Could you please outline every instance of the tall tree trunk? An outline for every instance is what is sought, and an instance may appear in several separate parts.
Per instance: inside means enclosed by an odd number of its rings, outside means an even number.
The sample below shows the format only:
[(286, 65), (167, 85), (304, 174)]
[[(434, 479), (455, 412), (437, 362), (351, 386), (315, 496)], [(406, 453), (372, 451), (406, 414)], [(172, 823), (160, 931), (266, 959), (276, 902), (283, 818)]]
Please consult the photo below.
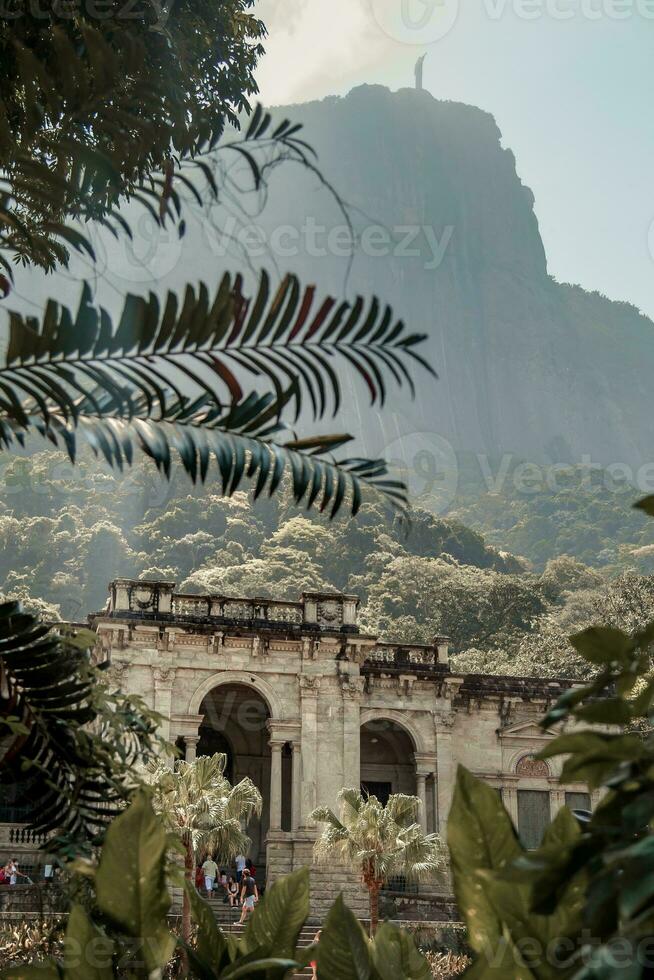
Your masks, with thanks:
[[(185, 888), (183, 896), (182, 921), (182, 938), (185, 943), (190, 943), (192, 930), (190, 901)], [(195, 856), (192, 844), (190, 840), (185, 843), (186, 848), (185, 855), (185, 879), (188, 887), (194, 887)]]
[(378, 924), (379, 914), (379, 898), (380, 884), (377, 880), (369, 881), (368, 887), (369, 889), (370, 911), (370, 937), (374, 938)]

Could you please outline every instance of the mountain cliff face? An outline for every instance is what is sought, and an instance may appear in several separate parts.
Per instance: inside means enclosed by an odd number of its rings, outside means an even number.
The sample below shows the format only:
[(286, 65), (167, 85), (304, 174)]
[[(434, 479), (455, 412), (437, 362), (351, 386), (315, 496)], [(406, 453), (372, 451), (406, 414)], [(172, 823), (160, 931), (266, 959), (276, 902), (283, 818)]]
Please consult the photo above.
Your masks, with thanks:
[[(353, 253), (343, 213), (318, 177), (288, 163), (268, 174), (269, 188), (263, 209), (247, 199), (252, 218), (234, 222), (230, 207), (189, 220), (185, 239), (167, 232), (158, 243), (138, 212), (134, 220), (139, 256), (126, 254), (126, 243), (105, 239), (106, 270), (93, 277), (98, 299), (116, 314), (126, 291), (182, 289), (187, 282), (205, 281), (213, 289), (223, 268), (298, 272), (304, 284), (315, 283), (339, 295), (373, 294), (390, 303), (414, 331), (429, 335), (424, 352), (438, 373), (438, 382), (416, 367), (417, 399), (393, 390), (384, 411), (371, 414), (364, 389), (356, 387), (345, 393), (343, 415), (335, 425), (363, 433), (362, 451), (405, 461), (415, 478), (413, 490), (422, 491), (441, 481), (450, 501), (462, 454), (483, 454), (494, 477), (503, 454), (540, 463), (550, 462), (640, 465), (654, 460), (654, 439), (647, 409), (654, 368), (654, 324), (631, 307), (550, 279), (531, 191), (520, 182), (513, 153), (502, 147), (500, 131), (491, 115), (469, 106), (437, 101), (428, 92), (362, 85), (347, 96), (275, 109), (275, 116), (305, 123), (304, 137), (318, 152), (320, 170), (342, 198), (355, 227), (357, 246)], [(53, 290), (53, 282), (31, 272), (19, 275), (18, 304), (26, 296), (32, 313)], [(56, 296), (74, 303), (88, 268), (76, 266), (69, 282), (60, 277), (54, 282)]]
[[(380, 86), (363, 86), (344, 97), (283, 108), (283, 115), (306, 124), (305, 138), (318, 150), (321, 169), (351, 209), (360, 243), (350, 268), (338, 233), (318, 235), (314, 228), (335, 228), (343, 221), (328, 193), (318, 188), (317, 179), (280, 169), (272, 184), (269, 201), (258, 223), (269, 237), (278, 268), (297, 270), (305, 281), (316, 281), (336, 291), (375, 293), (391, 303), (416, 331), (428, 333), (427, 356), (440, 375), (437, 382), (420, 374), (417, 401), (395, 399), (384, 419), (365, 421), (367, 449), (384, 449), (399, 435), (418, 433), (450, 445), (454, 450), (481, 453), (495, 459), (507, 452), (534, 461), (582, 462), (584, 455), (601, 465), (624, 461), (634, 466), (653, 459), (654, 441), (646, 407), (654, 371), (654, 324), (631, 307), (550, 279), (530, 190), (519, 181), (512, 152), (501, 147), (501, 135), (491, 115), (469, 106), (436, 101), (429, 93), (406, 90), (393, 93)], [(275, 232), (287, 226), (296, 232), (279, 239), (284, 247), (272, 245)]]

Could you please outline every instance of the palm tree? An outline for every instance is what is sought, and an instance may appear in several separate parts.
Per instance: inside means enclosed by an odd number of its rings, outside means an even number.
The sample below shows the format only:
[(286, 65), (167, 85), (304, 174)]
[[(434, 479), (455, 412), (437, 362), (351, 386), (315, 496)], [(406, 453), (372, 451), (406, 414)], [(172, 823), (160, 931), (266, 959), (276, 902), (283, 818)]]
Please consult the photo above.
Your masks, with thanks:
[[(154, 788), (153, 806), (161, 815), (169, 831), (180, 838), (186, 855), (184, 861), (186, 885), (191, 887), (196, 855), (209, 850), (218, 852), (224, 860), (233, 858), (240, 852), (246, 852), (251, 842), (241, 827), (254, 815), (261, 814), (262, 796), (252, 781), (246, 777), (233, 787), (224, 774), (227, 761), (226, 754), (218, 753), (211, 756), (202, 756), (189, 763), (179, 760), (172, 769), (163, 762), (151, 768), (150, 779)], [(186, 943), (191, 935), (191, 913), (189, 897), (185, 889), (183, 898), (182, 937)]]
[(318, 807), (311, 815), (312, 820), (326, 825), (315, 845), (315, 859), (322, 863), (338, 858), (362, 875), (362, 879), (369, 892), (370, 906), (370, 936), (374, 936), (378, 922), (379, 891), (392, 875), (402, 874), (417, 880), (445, 869), (444, 849), (438, 834), (424, 834), (417, 821), (420, 805), (420, 798), (399, 794), (391, 795), (385, 807), (375, 796), (365, 796), (357, 789), (345, 788), (337, 795), (341, 806), (341, 820), (329, 807)]

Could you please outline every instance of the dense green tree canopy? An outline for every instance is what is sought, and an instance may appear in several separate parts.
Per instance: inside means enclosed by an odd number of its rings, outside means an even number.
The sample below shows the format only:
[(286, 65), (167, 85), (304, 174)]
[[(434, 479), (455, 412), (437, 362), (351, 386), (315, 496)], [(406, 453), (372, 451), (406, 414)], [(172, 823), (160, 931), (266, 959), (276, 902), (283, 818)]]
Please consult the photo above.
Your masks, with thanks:
[[(157, 215), (160, 200), (171, 194), (173, 173), (180, 161), (216, 144), (227, 123), (234, 123), (256, 89), (252, 73), (262, 49), (263, 25), (250, 11), (254, 0), (134, 0), (84, 0), (70, 4), (37, 5), (17, 0), (4, 15), (0, 27), (0, 157), (3, 173), (0, 188), (9, 195), (1, 200), (0, 253), (49, 268), (66, 259), (66, 243), (79, 246), (79, 232), (61, 229), (70, 217), (105, 219), (125, 197), (138, 197)], [(166, 171), (158, 188), (147, 184), (152, 174)]]
[(176, 582), (179, 590), (295, 599), (305, 589), (334, 589), (356, 593), (362, 598), (361, 626), (390, 640), (430, 643), (436, 633), (450, 635), (455, 669), (473, 672), (585, 676), (589, 668), (568, 643), (569, 635), (598, 621), (632, 631), (654, 616), (654, 577), (631, 570), (613, 576), (567, 554), (548, 560), (540, 572), (523, 560), (487, 544), (481, 535), (454, 521), (415, 507), (408, 536), (381, 502), (365, 502), (356, 520), (300, 513), (286, 487), (281, 495), (254, 500), (243, 491), (226, 500), (210, 478), (205, 489), (189, 487), (182, 473), (174, 473), (170, 485), (145, 461), (120, 478), (84, 455), (75, 470), (61, 453), (42, 452), (26, 457), (0, 459), (0, 585), (2, 592), (18, 596), (49, 617), (79, 620), (105, 604), (107, 581), (118, 576), (157, 578)]

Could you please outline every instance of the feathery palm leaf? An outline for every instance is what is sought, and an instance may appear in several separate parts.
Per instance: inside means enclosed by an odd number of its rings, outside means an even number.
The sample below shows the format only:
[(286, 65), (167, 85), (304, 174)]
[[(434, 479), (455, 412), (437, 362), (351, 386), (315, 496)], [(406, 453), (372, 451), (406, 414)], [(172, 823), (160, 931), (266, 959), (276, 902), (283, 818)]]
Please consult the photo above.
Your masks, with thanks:
[[(6, 365), (0, 369), (0, 442), (7, 447), (33, 429), (55, 444), (63, 443), (74, 461), (80, 437), (111, 465), (131, 465), (135, 445), (154, 459), (161, 472), (169, 476), (173, 450), (193, 481), (205, 479), (212, 457), (220, 468), (223, 493), (232, 494), (245, 478), (256, 479), (254, 493), (275, 492), (286, 469), (290, 468), (295, 499), (336, 515), (346, 499), (353, 514), (359, 509), (364, 485), (381, 492), (402, 512), (406, 506), (405, 486), (389, 477), (384, 461), (333, 457), (332, 453), (352, 439), (349, 435), (322, 435), (301, 439), (291, 438), (281, 414), (291, 402), (297, 418), (307, 394), (316, 418), (340, 406), (340, 381), (329, 360), (344, 358), (368, 386), (372, 403), (383, 403), (387, 393), (384, 376), (389, 365), (398, 384), (410, 376), (405, 360), (412, 358), (424, 363), (414, 348), (425, 338), (407, 334), (404, 325), (374, 298), (366, 310), (363, 300), (337, 305), (332, 296), (316, 304), (314, 287), (302, 291), (295, 276), (287, 276), (274, 293), (264, 272), (255, 298), (244, 297), (241, 277), (225, 274), (213, 299), (204, 284), (196, 291), (188, 286), (182, 303), (170, 292), (162, 308), (157, 297), (128, 296), (117, 329), (104, 309), (93, 306), (89, 286), (84, 286), (77, 314), (50, 301), (41, 321), (12, 312)], [(245, 394), (240, 380), (247, 372), (272, 390)]]
[(224, 860), (231, 858), (242, 850), (246, 851), (250, 842), (242, 827), (242, 822), (261, 812), (262, 804), (261, 794), (249, 778), (243, 779), (233, 788), (225, 776), (226, 755), (217, 753), (212, 756), (201, 756), (192, 763), (178, 761), (173, 769), (162, 763), (149, 766), (149, 778), (154, 790), (153, 803), (170, 831), (191, 844), (195, 853), (207, 850), (217, 850)]
[(76, 840), (81, 845), (90, 843), (111, 818), (117, 814), (136, 784), (131, 770), (136, 760), (151, 754), (159, 717), (141, 712), (139, 703), (129, 698), (107, 696), (98, 682), (97, 669), (90, 666), (88, 648), (95, 637), (59, 635), (14, 602), (0, 604), (0, 714), (2, 729), (0, 747), (0, 776), (2, 783), (19, 785), (23, 802), (30, 804), (29, 825), (38, 833), (51, 834), (56, 830), (61, 848)]
[(437, 834), (424, 834), (411, 815), (417, 816), (420, 804), (419, 798), (401, 795), (391, 796), (386, 807), (374, 796), (365, 797), (358, 790), (345, 788), (339, 794), (342, 811), (341, 820), (328, 808), (318, 808), (311, 815), (311, 820), (326, 824), (315, 846), (316, 858), (322, 862), (332, 861), (335, 856), (363, 874), (381, 882), (396, 874), (402, 874), (409, 878), (422, 878), (444, 870), (444, 848)]

